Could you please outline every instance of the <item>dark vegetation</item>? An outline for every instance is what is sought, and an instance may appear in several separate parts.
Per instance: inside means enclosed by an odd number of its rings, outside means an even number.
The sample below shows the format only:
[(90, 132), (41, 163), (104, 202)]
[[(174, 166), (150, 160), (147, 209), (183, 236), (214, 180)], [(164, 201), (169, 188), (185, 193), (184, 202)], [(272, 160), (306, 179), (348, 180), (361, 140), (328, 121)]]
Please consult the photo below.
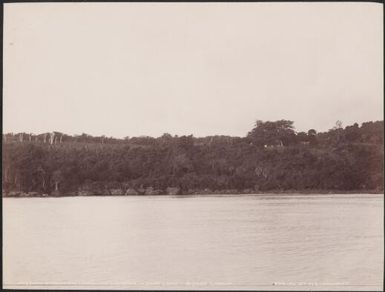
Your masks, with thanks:
[(9, 196), (114, 195), (154, 194), (225, 193), (292, 192), (383, 192), (384, 125), (382, 121), (364, 123), (360, 126), (356, 124), (343, 128), (339, 122), (327, 132), (319, 133), (312, 129), (307, 132), (295, 132), (292, 121), (281, 120), (273, 122), (257, 121), (255, 126), (246, 137), (212, 136), (201, 138), (190, 136), (173, 136), (166, 134), (158, 138), (147, 137), (137, 137), (121, 139), (103, 137), (95, 137), (85, 134), (78, 136), (70, 136), (58, 132), (35, 135), (23, 133), (3, 135), (2, 179), (3, 195)]

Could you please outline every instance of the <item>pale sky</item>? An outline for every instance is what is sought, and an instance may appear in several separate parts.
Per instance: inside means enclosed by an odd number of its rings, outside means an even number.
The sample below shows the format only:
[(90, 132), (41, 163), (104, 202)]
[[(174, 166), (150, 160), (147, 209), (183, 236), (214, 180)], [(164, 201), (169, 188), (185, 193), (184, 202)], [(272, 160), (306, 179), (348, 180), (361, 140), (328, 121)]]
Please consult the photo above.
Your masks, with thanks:
[(119, 137), (147, 135), (157, 137), (163, 134), (204, 136), (209, 135), (245, 136), (257, 119), (271, 121), (281, 119), (293, 120), (297, 131), (313, 128), (320, 132), (332, 128), (337, 120), (341, 120), (343, 125), (383, 119), (383, 6), (377, 3), (17, 3), (4, 4), (4, 43), (3, 132), (25, 132), (38, 133), (58, 131), (70, 134), (87, 134)]

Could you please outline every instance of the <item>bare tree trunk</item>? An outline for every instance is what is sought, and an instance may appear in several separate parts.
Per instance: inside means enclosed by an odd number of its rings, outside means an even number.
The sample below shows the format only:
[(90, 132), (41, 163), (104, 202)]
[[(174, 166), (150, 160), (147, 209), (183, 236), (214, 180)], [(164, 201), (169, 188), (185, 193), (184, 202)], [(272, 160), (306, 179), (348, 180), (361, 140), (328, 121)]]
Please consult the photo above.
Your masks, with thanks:
[(54, 142), (55, 134), (54, 133), (50, 133), (50, 141), (49, 139), (51, 146)]
[(20, 182), (18, 178), (17, 174), (15, 174), (14, 181), (15, 185), (18, 190), (21, 190), (21, 187)]

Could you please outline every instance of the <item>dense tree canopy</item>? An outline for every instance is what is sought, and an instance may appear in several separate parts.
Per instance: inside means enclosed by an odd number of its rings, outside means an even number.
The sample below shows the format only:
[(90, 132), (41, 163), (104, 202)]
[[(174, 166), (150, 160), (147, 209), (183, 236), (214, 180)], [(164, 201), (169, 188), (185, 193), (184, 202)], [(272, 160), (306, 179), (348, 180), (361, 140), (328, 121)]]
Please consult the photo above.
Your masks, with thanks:
[(248, 137), (255, 145), (262, 146), (287, 146), (295, 141), (295, 132), (294, 130), (293, 121), (283, 120), (272, 122), (270, 121), (264, 122), (260, 120), (257, 120), (254, 128), (248, 133)]
[(171, 192), (182, 193), (242, 192), (279, 191), (383, 191), (383, 121), (371, 122), (343, 127), (336, 127), (326, 132), (317, 133), (314, 129), (304, 132), (295, 133), (292, 121), (281, 120), (273, 122), (257, 121), (255, 126), (246, 137), (212, 136), (201, 138), (190, 136), (173, 136), (167, 133), (158, 138), (144, 136), (121, 139), (109, 138), (104, 136), (96, 137), (85, 134), (78, 136), (70, 136), (58, 132), (35, 135), (24, 133), (3, 135), (3, 169), (2, 173), (3, 195), (19, 195), (28, 193), (32, 195), (46, 194), (52, 195), (113, 194), (154, 194)]

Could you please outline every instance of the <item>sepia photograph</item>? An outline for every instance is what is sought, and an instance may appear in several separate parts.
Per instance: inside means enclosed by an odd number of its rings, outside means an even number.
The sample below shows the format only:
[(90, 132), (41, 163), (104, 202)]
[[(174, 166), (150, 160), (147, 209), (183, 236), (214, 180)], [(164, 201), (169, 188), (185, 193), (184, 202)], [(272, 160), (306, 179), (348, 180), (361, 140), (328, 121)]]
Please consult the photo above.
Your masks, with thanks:
[(307, 291), (384, 291), (384, 74), (383, 3), (370, 2), (29, 2), (3, 3), (2, 182), (2, 289), (54, 290)]

